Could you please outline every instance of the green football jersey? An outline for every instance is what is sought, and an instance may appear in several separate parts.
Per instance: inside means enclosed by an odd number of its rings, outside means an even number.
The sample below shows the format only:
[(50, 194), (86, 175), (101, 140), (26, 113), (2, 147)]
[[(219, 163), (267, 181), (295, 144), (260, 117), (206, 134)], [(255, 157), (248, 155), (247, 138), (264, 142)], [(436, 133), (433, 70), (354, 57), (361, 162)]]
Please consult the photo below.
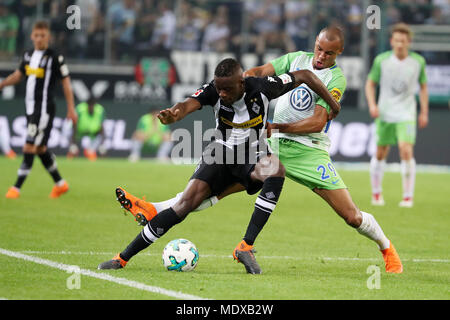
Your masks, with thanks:
[[(346, 86), (346, 80), (341, 69), (335, 64), (329, 68), (318, 70), (314, 69), (313, 64), (314, 53), (300, 51), (289, 53), (271, 61), (277, 75), (298, 70), (310, 70), (321, 80), (335, 98), (339, 101), (344, 93)], [(290, 123), (299, 121), (310, 117), (313, 115), (316, 105), (320, 105), (330, 112), (330, 106), (317, 94), (309, 88), (306, 84), (302, 85), (281, 96), (276, 103), (274, 114), (274, 123)], [(330, 142), (327, 134), (330, 124), (329, 120), (320, 133), (300, 134), (274, 133), (272, 137), (290, 139), (311, 147), (327, 151), (329, 150)]]
[(78, 115), (77, 130), (77, 135), (85, 135), (85, 134), (93, 136), (98, 134), (101, 130), (104, 119), (105, 113), (103, 106), (99, 104), (95, 104), (94, 109), (92, 114), (89, 113), (88, 103), (82, 102), (76, 106), (76, 111)]
[(418, 83), (423, 84), (427, 82), (425, 70), (426, 63), (424, 58), (419, 54), (412, 52), (403, 60), (399, 60), (391, 50), (378, 55), (375, 59), (369, 74), (368, 78), (379, 84), (380, 90), (378, 99), (379, 119), (385, 122), (395, 122), (416, 121), (417, 105), (415, 95)]
[(137, 126), (137, 130), (150, 134), (150, 136), (146, 142), (150, 144), (157, 145), (161, 144), (164, 134), (170, 131), (169, 126), (163, 124), (151, 114), (144, 114), (139, 120)]

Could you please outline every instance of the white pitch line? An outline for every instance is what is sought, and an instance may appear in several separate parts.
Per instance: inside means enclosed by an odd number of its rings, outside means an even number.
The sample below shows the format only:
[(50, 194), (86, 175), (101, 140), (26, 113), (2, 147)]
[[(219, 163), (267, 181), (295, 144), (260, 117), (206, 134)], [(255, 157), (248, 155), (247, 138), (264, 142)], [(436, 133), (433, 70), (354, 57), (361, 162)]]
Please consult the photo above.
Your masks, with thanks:
[[(105, 273), (95, 272), (85, 269), (79, 268), (79, 273), (82, 275), (99, 279), (138, 289), (171, 297), (184, 300), (209, 300), (204, 298), (193, 295), (187, 294), (166, 289), (160, 287), (152, 286), (141, 283), (123, 278), (115, 277)], [(0, 248), (0, 254), (36, 263), (68, 272), (73, 272), (73, 265), (69, 265), (20, 253)]]
[[(375, 258), (341, 257), (305, 257), (283, 256), (265, 256), (261, 255), (257, 257), (264, 259), (291, 260), (302, 260), (321, 259), (331, 261), (377, 261), (381, 259)], [(112, 252), (78, 251), (34, 251), (30, 250), (28, 251), (21, 251), (21, 253), (28, 254), (60, 255), (108, 255), (112, 256), (117, 254)], [(438, 259), (432, 258), (428, 259), (420, 258), (414, 258), (412, 259), (402, 259), (402, 261), (407, 262), (425, 263), (427, 262), (446, 263), (450, 263), (450, 259)], [(223, 259), (232, 258), (232, 255), (223, 255), (205, 254), (201, 254), (201, 257), (208, 258), (218, 258)], [(151, 256), (160, 256), (160, 254), (152, 253), (140, 253), (140, 255)]]

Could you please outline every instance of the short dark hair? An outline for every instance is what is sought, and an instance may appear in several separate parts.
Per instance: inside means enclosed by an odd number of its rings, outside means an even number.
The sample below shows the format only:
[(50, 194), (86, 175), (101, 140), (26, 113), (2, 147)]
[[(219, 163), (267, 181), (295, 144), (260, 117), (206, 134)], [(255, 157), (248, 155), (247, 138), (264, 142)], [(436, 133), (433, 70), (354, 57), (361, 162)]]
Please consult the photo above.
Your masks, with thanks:
[(37, 29), (45, 29), (50, 30), (50, 26), (48, 22), (46, 21), (42, 20), (40, 21), (36, 21), (34, 24), (32, 29), (34, 30)]
[(241, 67), (240, 63), (236, 60), (232, 58), (226, 58), (219, 63), (216, 68), (214, 74), (217, 77), (229, 77), (235, 74)]
[(324, 33), (325, 33), (327, 39), (331, 41), (333, 41), (337, 39), (340, 40), (342, 48), (344, 48), (345, 44), (345, 37), (344, 32), (342, 27), (338, 25), (331, 25), (322, 29), (319, 34)]

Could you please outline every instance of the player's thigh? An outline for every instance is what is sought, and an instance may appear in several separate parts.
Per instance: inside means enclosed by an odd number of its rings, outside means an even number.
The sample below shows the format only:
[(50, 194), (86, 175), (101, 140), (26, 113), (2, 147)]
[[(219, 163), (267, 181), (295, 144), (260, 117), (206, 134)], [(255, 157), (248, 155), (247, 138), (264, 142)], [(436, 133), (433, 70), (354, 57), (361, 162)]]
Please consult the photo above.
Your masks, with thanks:
[(394, 123), (388, 123), (383, 121), (379, 119), (375, 119), (376, 146), (383, 146), (396, 145), (397, 143), (397, 135), (396, 124)]
[(54, 115), (36, 113), (31, 115), (27, 116), (27, 131), (26, 140), (25, 144), (32, 145), (38, 147), (47, 145), (51, 132), (53, 124)]
[(208, 183), (202, 180), (193, 178), (189, 181), (186, 187), (183, 192), (182, 196), (178, 202), (173, 206), (173, 210), (181, 217), (185, 218), (184, 217), (191, 212), (196, 208), (206, 199), (211, 195), (211, 191), (210, 187)]
[(412, 158), (413, 154), (413, 149), (416, 139), (416, 121), (409, 121), (407, 122), (403, 122), (397, 123), (396, 128), (397, 135), (398, 139), (398, 144), (400, 156), (401, 160), (408, 160)]

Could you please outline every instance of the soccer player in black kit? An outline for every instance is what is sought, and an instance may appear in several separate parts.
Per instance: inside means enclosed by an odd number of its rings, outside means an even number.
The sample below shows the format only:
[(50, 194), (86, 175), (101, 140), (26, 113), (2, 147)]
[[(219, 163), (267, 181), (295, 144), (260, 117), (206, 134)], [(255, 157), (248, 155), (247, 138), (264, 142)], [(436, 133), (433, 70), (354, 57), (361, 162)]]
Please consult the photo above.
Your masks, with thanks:
[(68, 191), (69, 187), (66, 181), (60, 176), (55, 159), (55, 155), (47, 149), (47, 144), (51, 131), (56, 109), (53, 97), (56, 81), (61, 81), (67, 105), (67, 118), (76, 123), (77, 115), (75, 111), (73, 94), (70, 81), (69, 72), (63, 56), (58, 54), (55, 50), (49, 48), (50, 32), (48, 23), (41, 21), (34, 23), (31, 35), (34, 49), (24, 52), (19, 68), (0, 83), (0, 90), (7, 86), (18, 84), (22, 79), (26, 78), (26, 95), (25, 99), (27, 126), (26, 142), (23, 148), (23, 161), (18, 171), (18, 175), (15, 185), (9, 188), (5, 198), (20, 198), (20, 189), (31, 169), (36, 155), (40, 158), (42, 163), (52, 178), (55, 184), (49, 196), (53, 198), (57, 198)]
[(267, 150), (264, 138), (270, 100), (277, 98), (301, 84), (305, 83), (322, 97), (335, 110), (339, 110), (340, 106), (319, 79), (311, 71), (303, 70), (272, 77), (258, 78), (249, 77), (244, 79), (242, 68), (236, 60), (228, 58), (220, 62), (215, 70), (213, 81), (204, 85), (185, 101), (176, 104), (171, 108), (160, 111), (158, 117), (163, 124), (169, 124), (180, 120), (190, 113), (200, 109), (205, 105), (213, 106), (217, 126), (215, 139), (205, 148), (201, 160), (182, 195), (181, 199), (172, 207), (155, 214), (146, 211), (140, 205), (143, 201), (131, 195), (121, 188), (116, 188), (116, 194), (120, 203), (134, 215), (141, 214), (139, 221), (145, 227), (125, 250), (118, 254), (111, 260), (101, 263), (98, 269), (119, 269), (124, 267), (129, 259), (161, 237), (173, 226), (179, 223), (203, 201), (213, 195), (218, 195), (231, 185), (241, 183), (251, 195), (261, 190), (244, 237), (232, 254), (237, 261), (243, 263), (248, 273), (258, 274), (262, 272), (253, 253), (253, 244), (275, 207), (280, 195), (284, 181), (285, 170), (278, 158)]

